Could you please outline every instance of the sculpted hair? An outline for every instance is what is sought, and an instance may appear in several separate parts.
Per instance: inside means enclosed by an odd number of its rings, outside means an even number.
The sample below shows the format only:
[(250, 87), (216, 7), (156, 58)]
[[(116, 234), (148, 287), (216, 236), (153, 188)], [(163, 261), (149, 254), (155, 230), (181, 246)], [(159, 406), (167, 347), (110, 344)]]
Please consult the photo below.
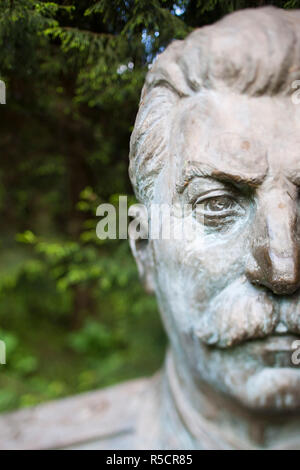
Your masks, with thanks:
[(242, 10), (231, 14), (213, 25), (204, 27), (194, 31), (184, 41), (175, 41), (159, 56), (148, 74), (142, 91), (139, 109), (130, 143), (130, 162), (129, 173), (137, 198), (144, 203), (150, 202), (154, 195), (157, 178), (168, 158), (170, 121), (173, 112), (179, 100), (195, 95), (204, 90), (220, 90), (229, 89), (234, 92), (251, 96), (290, 94), (295, 91), (291, 86), (294, 80), (300, 79), (300, 10), (283, 10), (272, 7)]

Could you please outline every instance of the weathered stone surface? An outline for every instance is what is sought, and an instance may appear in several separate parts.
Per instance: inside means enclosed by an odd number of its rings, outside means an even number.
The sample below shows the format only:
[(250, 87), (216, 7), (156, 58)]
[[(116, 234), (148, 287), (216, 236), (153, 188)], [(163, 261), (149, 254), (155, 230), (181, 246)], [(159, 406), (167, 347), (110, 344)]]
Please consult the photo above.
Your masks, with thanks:
[[(130, 175), (138, 199), (148, 207), (154, 204), (191, 208), (185, 214), (172, 213), (169, 222), (172, 229), (184, 223), (185, 231), (195, 237), (148, 237), (148, 241), (131, 240), (132, 249), (143, 281), (148, 291), (156, 295), (165, 327), (170, 340), (171, 355), (175, 365), (172, 383), (173, 399), (185, 425), (183, 430), (171, 411), (159, 428), (171, 428), (169, 435), (178, 436), (179, 445), (194, 448), (250, 448), (262, 446), (271, 447), (296, 436), (300, 428), (300, 370), (292, 362), (293, 342), (300, 338), (300, 205), (299, 201), (300, 163), (299, 147), (300, 105), (295, 96), (295, 89), (300, 79), (300, 11), (269, 8), (236, 11), (215, 24), (195, 30), (183, 41), (174, 41), (158, 58), (147, 75), (131, 140), (130, 157)], [(191, 439), (182, 438), (186, 429)], [(168, 444), (160, 434), (160, 442)], [(164, 228), (165, 222), (163, 218), (159, 225)]]
[(141, 398), (150, 380), (146, 379), (139, 379), (102, 390), (88, 393), (52, 402), (32, 408), (26, 409), (5, 415), (0, 417), (0, 450), (37, 449), (87, 448), (132, 448), (134, 444), (135, 423)]

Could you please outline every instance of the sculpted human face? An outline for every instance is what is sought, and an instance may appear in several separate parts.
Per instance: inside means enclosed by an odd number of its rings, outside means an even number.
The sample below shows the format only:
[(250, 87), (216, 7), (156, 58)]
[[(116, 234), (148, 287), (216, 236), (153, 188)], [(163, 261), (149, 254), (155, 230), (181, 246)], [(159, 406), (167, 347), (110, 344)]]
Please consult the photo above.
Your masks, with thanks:
[(252, 408), (285, 410), (300, 407), (300, 370), (291, 364), (292, 342), (300, 336), (299, 210), (300, 158), (300, 106), (293, 104), (290, 97), (249, 97), (231, 93), (208, 92), (201, 96), (181, 100), (171, 121), (170, 146), (170, 161), (160, 176), (157, 192), (157, 200), (166, 203), (192, 204), (194, 209), (189, 221), (196, 220), (198, 229), (194, 240), (152, 240), (149, 245), (154, 268), (153, 278), (156, 293), (173, 352), (178, 373), (183, 379), (203, 388), (209, 385)]

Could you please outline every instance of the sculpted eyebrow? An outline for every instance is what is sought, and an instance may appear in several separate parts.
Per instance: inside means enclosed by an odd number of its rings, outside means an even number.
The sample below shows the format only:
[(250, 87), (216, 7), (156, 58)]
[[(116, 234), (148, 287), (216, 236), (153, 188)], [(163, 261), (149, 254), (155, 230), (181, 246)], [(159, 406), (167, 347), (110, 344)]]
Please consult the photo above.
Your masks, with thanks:
[(239, 184), (250, 187), (255, 188), (262, 184), (267, 174), (259, 174), (255, 175), (251, 174), (243, 174), (236, 172), (226, 172), (215, 168), (209, 165), (199, 165), (191, 165), (187, 168), (186, 168), (176, 184), (176, 189), (178, 193), (182, 193), (188, 184), (196, 177), (208, 178), (212, 178), (218, 180), (222, 182), (233, 183)]

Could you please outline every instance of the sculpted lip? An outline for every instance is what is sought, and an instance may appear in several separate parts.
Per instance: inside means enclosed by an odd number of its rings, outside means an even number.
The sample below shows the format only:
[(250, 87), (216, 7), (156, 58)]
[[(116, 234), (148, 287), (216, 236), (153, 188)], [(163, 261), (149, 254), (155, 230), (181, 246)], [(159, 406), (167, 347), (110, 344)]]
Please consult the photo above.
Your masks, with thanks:
[[(292, 346), (294, 341), (300, 340), (300, 335), (290, 334), (275, 334), (262, 338), (254, 338), (228, 347), (231, 349), (236, 347), (245, 346), (253, 353), (261, 354), (263, 352), (269, 353), (284, 352), (290, 353), (293, 351)], [(218, 347), (217, 344), (219, 338), (217, 334), (211, 336), (205, 341), (207, 346)], [(196, 330), (196, 336), (202, 343), (203, 339), (202, 334)], [(222, 347), (220, 349), (228, 349)]]
[(254, 352), (258, 352), (260, 355), (262, 352), (271, 353), (275, 353), (279, 352), (291, 354), (293, 350), (292, 347), (294, 341), (300, 340), (300, 336), (292, 334), (287, 334), (279, 335), (275, 334), (265, 337), (265, 338), (249, 340), (244, 343), (248, 348)]
[[(251, 339), (235, 345), (228, 349), (246, 348), (247, 354), (255, 360), (260, 362), (262, 366), (274, 368), (289, 368), (300, 367), (292, 364), (292, 354), (294, 350), (292, 346), (295, 340), (300, 340), (300, 335), (288, 334), (278, 334), (274, 334), (261, 339)], [(208, 346), (216, 347), (214, 343)], [(224, 347), (220, 349), (224, 351)]]
[(265, 365), (266, 366), (274, 368), (285, 368), (298, 367), (292, 363), (292, 354), (294, 350), (292, 347), (294, 341), (300, 339), (300, 337), (295, 335), (289, 334), (285, 334), (280, 336), (274, 335), (268, 337), (263, 340), (258, 341), (254, 341), (249, 351), (254, 357), (260, 357)]
[(273, 335), (264, 340), (263, 339), (262, 345), (265, 351), (274, 352), (281, 352), (279, 351), (286, 352), (284, 351), (291, 353), (292, 349), (292, 345), (295, 340), (299, 340), (299, 336), (288, 334), (280, 336)]

